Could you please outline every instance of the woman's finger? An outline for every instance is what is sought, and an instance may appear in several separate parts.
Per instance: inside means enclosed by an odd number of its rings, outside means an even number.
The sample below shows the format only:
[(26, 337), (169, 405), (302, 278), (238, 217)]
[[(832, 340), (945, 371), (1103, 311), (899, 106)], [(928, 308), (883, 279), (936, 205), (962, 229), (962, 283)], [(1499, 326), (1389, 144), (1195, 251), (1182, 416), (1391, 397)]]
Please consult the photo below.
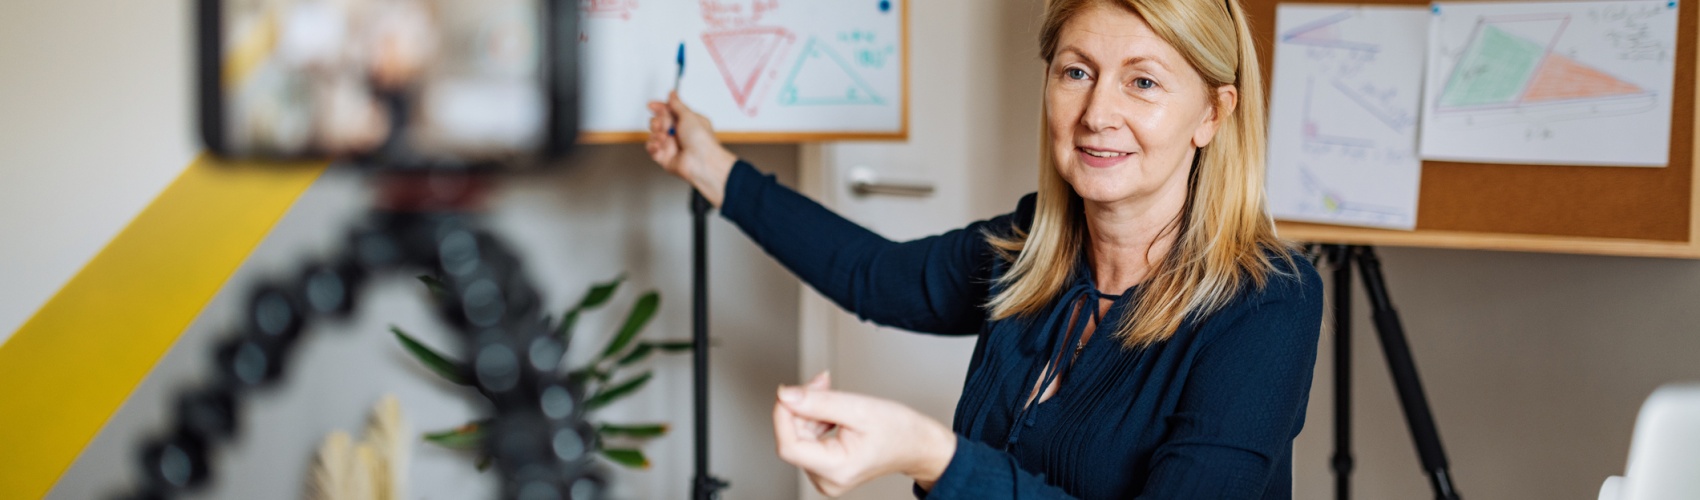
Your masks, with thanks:
[(783, 387), (780, 392), (780, 403), (789, 411), (801, 417), (851, 428), (860, 428), (868, 419), (871, 407), (880, 405), (880, 400), (856, 394), (827, 390), (812, 389), (801, 387)]
[(694, 115), (694, 111), (684, 103), (678, 95), (677, 91), (671, 91), (669, 95), (666, 105), (671, 112), (681, 117), (690, 116)]
[(806, 439), (798, 433), (795, 421), (798, 417), (783, 405), (776, 403), (773, 411), (775, 439), (778, 454), (782, 460), (811, 472), (816, 472), (832, 462), (824, 443), (815, 439)]
[(825, 390), (830, 389), (831, 385), (831, 379), (830, 372), (829, 370), (823, 371), (812, 378), (804, 385), (810, 389)]

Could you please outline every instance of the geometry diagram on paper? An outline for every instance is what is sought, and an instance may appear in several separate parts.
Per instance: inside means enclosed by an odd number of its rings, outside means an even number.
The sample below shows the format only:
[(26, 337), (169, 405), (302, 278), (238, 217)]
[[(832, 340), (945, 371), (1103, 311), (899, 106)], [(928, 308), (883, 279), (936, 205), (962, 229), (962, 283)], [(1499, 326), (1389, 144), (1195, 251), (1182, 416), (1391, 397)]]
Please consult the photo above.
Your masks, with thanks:
[(1342, 24), (1355, 17), (1356, 12), (1346, 11), (1304, 24), (1281, 34), (1280, 42), (1284, 44), (1316, 47), (1330, 49), (1341, 49), (1373, 53), (1379, 51), (1379, 46), (1374, 44), (1343, 39)]
[(1571, 16), (1564, 14), (1482, 17), (1478, 22), (1459, 60), (1447, 77), (1434, 113), (1441, 114), (1468, 113), (1472, 124), (1492, 124), (1513, 121), (1553, 121), (1642, 112), (1654, 109), (1657, 100), (1653, 92), (1568, 56), (1554, 52), (1553, 48), (1571, 23)]
[(1469, 162), (1571, 165), (1664, 166), (1668, 159), (1674, 82), (1677, 0), (1618, 0), (1563, 2), (1438, 2), (1433, 4), (1420, 147), (1422, 158)]
[(1277, 29), (1271, 102), (1266, 183), (1270, 210), (1277, 219), (1407, 229), (1415, 226), (1416, 201), (1421, 165), (1415, 150), (1421, 94), (1422, 46), (1428, 18), (1426, 9), (1409, 7), (1385, 8), (1291, 5), (1277, 5)]
[[(1381, 128), (1363, 129), (1363, 124), (1380, 125), (1393, 134), (1407, 134), (1413, 130), (1417, 122), (1412, 111), (1399, 109), (1397, 104), (1388, 102), (1401, 96), (1383, 91), (1377, 94), (1377, 89), (1367, 84), (1355, 89), (1342, 80), (1332, 80), (1326, 83), (1318, 82), (1313, 78), (1306, 81), (1302, 134), (1308, 150), (1314, 153), (1326, 153), (1325, 148), (1343, 148), (1340, 154), (1356, 157), (1379, 153), (1374, 151), (1345, 151), (1349, 149), (1373, 149), (1378, 147), (1378, 140), (1370, 135)], [(1402, 151), (1394, 155), (1407, 156)]]
[(781, 105), (834, 105), (883, 104), (884, 102), (860, 76), (851, 64), (830, 46), (812, 36), (798, 56), (779, 93), (778, 100)]
[(753, 26), (704, 32), (702, 38), (704, 45), (724, 79), (725, 83), (738, 107), (747, 115), (756, 116), (763, 98), (778, 76), (778, 68), (796, 37), (789, 31), (781, 27)]
[(1409, 216), (1406, 210), (1396, 207), (1350, 201), (1336, 189), (1328, 187), (1321, 178), (1308, 167), (1301, 166), (1300, 171), (1306, 195), (1300, 198), (1302, 211), (1319, 216), (1325, 215), (1329, 217), (1365, 225), (1382, 225), (1394, 227), (1402, 225)]

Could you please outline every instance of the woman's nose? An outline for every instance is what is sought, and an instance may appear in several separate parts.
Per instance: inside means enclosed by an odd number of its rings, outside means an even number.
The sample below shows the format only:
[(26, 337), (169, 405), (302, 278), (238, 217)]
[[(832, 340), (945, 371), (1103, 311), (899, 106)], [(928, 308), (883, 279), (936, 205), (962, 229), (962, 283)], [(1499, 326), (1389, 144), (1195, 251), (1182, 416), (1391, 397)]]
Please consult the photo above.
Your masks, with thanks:
[(1115, 94), (1115, 84), (1108, 81), (1100, 81), (1092, 90), (1088, 96), (1080, 120), (1081, 125), (1090, 131), (1097, 132), (1116, 129), (1122, 123), (1118, 107), (1119, 103)]

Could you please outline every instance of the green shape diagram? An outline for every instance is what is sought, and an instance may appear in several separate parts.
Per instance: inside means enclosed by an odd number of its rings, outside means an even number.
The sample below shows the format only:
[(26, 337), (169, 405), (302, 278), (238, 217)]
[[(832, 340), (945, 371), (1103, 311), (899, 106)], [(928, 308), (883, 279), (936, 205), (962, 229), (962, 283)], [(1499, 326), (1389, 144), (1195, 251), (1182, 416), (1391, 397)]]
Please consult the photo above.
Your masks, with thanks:
[(1471, 44), (1451, 75), (1440, 100), (1441, 107), (1467, 107), (1498, 104), (1514, 103), (1534, 73), (1545, 52), (1545, 48), (1539, 44), (1511, 34), (1491, 24), (1483, 24), (1476, 42)]
[(829, 46), (819, 42), (818, 38), (812, 37), (800, 53), (777, 97), (779, 103), (783, 105), (829, 105), (884, 104), (883, 99), (854, 71), (853, 66)]

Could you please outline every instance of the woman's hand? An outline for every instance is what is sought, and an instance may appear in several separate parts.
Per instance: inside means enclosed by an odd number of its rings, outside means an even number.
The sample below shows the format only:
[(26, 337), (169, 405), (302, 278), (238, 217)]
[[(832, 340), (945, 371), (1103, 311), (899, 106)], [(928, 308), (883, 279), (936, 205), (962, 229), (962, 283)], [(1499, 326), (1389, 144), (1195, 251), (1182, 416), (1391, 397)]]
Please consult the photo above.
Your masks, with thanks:
[(676, 92), (671, 92), (667, 102), (652, 101), (647, 105), (653, 116), (649, 123), (649, 136), (645, 148), (654, 161), (669, 172), (686, 180), (717, 208), (723, 202), (726, 180), (738, 158), (719, 143), (707, 118), (694, 112), (681, 101)]
[(774, 409), (774, 427), (779, 457), (803, 469), (819, 491), (828, 496), (836, 497), (874, 478), (892, 473), (905, 474), (929, 489), (945, 470), (955, 452), (956, 436), (946, 426), (901, 404), (892, 401), (828, 389), (829, 382), (824, 373), (804, 387), (780, 387), (779, 400)]

